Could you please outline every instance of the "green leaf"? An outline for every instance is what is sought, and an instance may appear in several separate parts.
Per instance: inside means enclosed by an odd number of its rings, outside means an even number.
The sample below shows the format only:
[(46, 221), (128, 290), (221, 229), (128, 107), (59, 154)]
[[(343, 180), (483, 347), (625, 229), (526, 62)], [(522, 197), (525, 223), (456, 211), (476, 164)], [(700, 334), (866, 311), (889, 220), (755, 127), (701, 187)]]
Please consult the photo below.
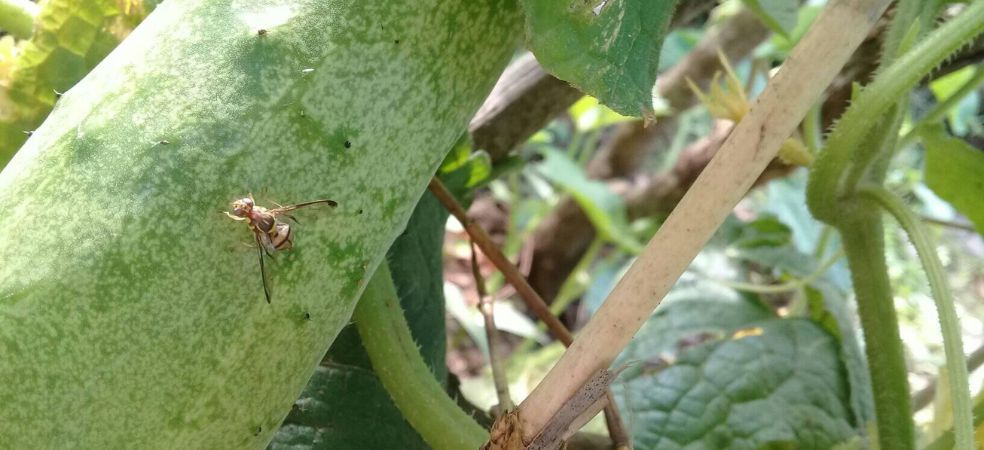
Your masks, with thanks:
[(737, 247), (747, 248), (770, 247), (778, 247), (789, 246), (792, 241), (792, 234), (790, 229), (776, 217), (767, 215), (759, 218), (747, 224), (741, 228), (741, 235), (731, 244)]
[[(980, 133), (984, 130), (984, 126), (981, 122), (978, 109), (980, 98), (979, 89), (972, 89), (946, 112), (947, 122), (955, 135), (963, 136), (972, 131)], [(978, 71), (982, 69), (973, 66), (969, 66), (936, 79), (929, 83), (930, 88), (939, 103), (959, 93), (966, 83), (973, 82), (975, 77), (979, 77)]]
[(839, 344), (839, 355), (847, 374), (851, 411), (859, 433), (867, 433), (867, 424), (875, 419), (870, 377), (851, 316), (848, 311), (847, 302), (842, 292), (829, 283), (819, 282), (805, 289), (810, 318), (830, 334), (836, 338)]
[(760, 20), (774, 32), (788, 38), (791, 32), (797, 25), (800, 2), (788, 0), (743, 0), (744, 4), (758, 16)]
[[(820, 262), (813, 256), (800, 251), (795, 244), (798, 238), (786, 224), (770, 214), (740, 227), (737, 235), (727, 247), (728, 255), (742, 261), (752, 263), (763, 269), (771, 269), (776, 278), (791, 276), (798, 278), (809, 276), (819, 269)], [(824, 277), (840, 284), (839, 274), (832, 270), (825, 273)]]
[[(719, 340), (730, 334), (735, 330), (747, 324), (774, 317), (770, 312), (759, 305), (743, 298), (735, 291), (711, 282), (699, 281), (690, 285), (677, 286), (670, 292), (619, 357), (615, 365), (637, 361), (645, 365), (658, 362), (660, 355), (677, 353), (678, 348), (709, 340)], [(631, 365), (625, 372), (628, 376), (634, 369)]]
[(461, 197), (465, 194), (488, 181), (492, 174), (492, 163), (490, 155), (482, 150), (472, 152), (470, 146), (456, 148), (449, 156), (455, 159), (446, 160), (439, 170), (442, 181), (450, 191)]
[[(218, 2), (167, 0), (68, 94), (0, 175), (0, 227), (17, 233), (0, 233), (0, 435), (6, 448), (138, 448), (262, 448), (267, 445), (342, 327), (348, 323), (357, 299), (405, 225), (432, 175), (512, 55), (520, 17), (516, 5), (506, 0), (482, 0), (474, 2), (305, 0)], [(329, 198), (339, 202), (336, 209), (310, 207), (296, 212), (293, 249), (276, 253), (267, 266), (273, 302), (264, 301), (257, 251), (248, 227), (223, 215), (230, 202), (252, 190), (261, 206)]]
[(676, 4), (676, 0), (522, 0), (526, 13), (526, 27), (529, 46), (543, 67), (555, 76), (572, 84), (622, 115), (633, 116), (651, 116), (653, 109), (652, 93), (657, 73), (661, 46)]
[(425, 450), (429, 448), (403, 418), (390, 399), (377, 377), (369, 370), (361, 367), (329, 363), (317, 368), (312, 378), (268, 448), (272, 450), (296, 450), (356, 448), (379, 449), (396, 448)]
[(628, 225), (627, 215), (624, 203), (620, 197), (610, 190), (604, 182), (589, 179), (581, 168), (565, 154), (549, 146), (542, 146), (539, 150), (544, 159), (534, 166), (537, 172), (562, 188), (574, 198), (585, 212), (600, 234), (630, 253), (638, 253), (644, 247), (634, 236)]
[[(427, 449), (426, 444), (405, 420), (374, 373), (354, 323), (342, 330), (270, 445), (271, 450), (294, 450), (352, 448), (386, 448)], [(405, 231), (394, 243), (387, 255), (393, 278), (400, 296), (400, 304), (423, 357), (441, 384), (446, 382), (444, 302), (443, 298), (442, 245), (447, 212), (432, 195), (426, 193), (416, 207)]]
[(614, 385), (626, 423), (630, 424), (636, 447), (651, 449), (711, 449), (752, 450), (762, 448), (788, 448), (794, 442), (797, 449), (828, 449), (855, 436), (848, 405), (848, 389), (839, 360), (836, 341), (811, 321), (768, 319), (747, 324), (743, 333), (686, 347), (669, 363), (642, 371), (627, 370), (621, 382)]
[(941, 198), (945, 200), (973, 223), (978, 233), (984, 234), (984, 193), (984, 152), (973, 147), (962, 140), (947, 136), (943, 130), (938, 128), (924, 133), (923, 139), (926, 149), (926, 161), (925, 176), (926, 184)]

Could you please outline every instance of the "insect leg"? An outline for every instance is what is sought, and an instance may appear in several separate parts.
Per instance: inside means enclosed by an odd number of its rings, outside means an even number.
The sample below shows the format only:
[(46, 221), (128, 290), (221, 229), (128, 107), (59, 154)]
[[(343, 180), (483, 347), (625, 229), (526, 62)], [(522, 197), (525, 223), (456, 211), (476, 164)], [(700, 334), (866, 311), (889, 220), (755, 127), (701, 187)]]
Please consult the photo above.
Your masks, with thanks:
[(258, 248), (259, 264), (261, 273), (261, 277), (265, 296), (267, 303), (271, 303), (271, 299), (269, 291), (265, 268), (264, 261), (264, 255), (266, 252), (266, 250), (261, 242), (260, 238), (260, 234), (255, 234)]
[(270, 235), (262, 231), (258, 231), (254, 233), (257, 239), (257, 243), (266, 253), (269, 257), (273, 258), (273, 253), (277, 251), (276, 246), (271, 239)]

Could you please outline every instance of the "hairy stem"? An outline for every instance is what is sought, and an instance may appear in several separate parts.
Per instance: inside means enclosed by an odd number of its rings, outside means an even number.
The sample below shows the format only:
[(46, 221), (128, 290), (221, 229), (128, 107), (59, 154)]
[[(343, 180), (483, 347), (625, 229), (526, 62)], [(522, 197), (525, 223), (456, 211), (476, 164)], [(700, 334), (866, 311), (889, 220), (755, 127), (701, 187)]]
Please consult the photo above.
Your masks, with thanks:
[(874, 185), (861, 188), (858, 193), (862, 197), (877, 203), (894, 216), (906, 232), (916, 249), (927, 275), (938, 313), (942, 332), (947, 371), (950, 378), (950, 394), (953, 405), (954, 431), (957, 450), (972, 450), (973, 446), (974, 433), (967, 364), (963, 349), (959, 320), (954, 306), (953, 297), (946, 279), (945, 273), (932, 243), (921, 222), (905, 206), (899, 198), (881, 186)]
[(883, 229), (878, 211), (855, 205), (847, 214), (854, 219), (840, 228), (843, 247), (846, 253), (857, 300), (859, 316), (864, 334), (865, 348), (871, 376), (880, 448), (884, 450), (915, 449), (905, 359), (884, 256)]
[(0, 29), (19, 39), (27, 39), (31, 37), (33, 30), (34, 20), (40, 10), (39, 6), (35, 3), (28, 0), (0, 0)]
[(531, 441), (563, 404), (594, 374), (608, 366), (627, 344), (678, 278), (774, 157), (783, 141), (788, 138), (809, 109), (863, 39), (888, 4), (887, 0), (845, 0), (830, 2), (780, 70), (753, 105), (749, 113), (734, 129), (722, 147), (610, 295), (567, 352), (521, 405), (519, 411), (525, 442)]
[(948, 22), (919, 42), (909, 51), (883, 70), (872, 83), (865, 87), (839, 121), (838, 125), (828, 138), (826, 148), (814, 166), (808, 187), (808, 200), (811, 210), (816, 217), (826, 221), (836, 221), (842, 212), (839, 200), (849, 193), (854, 187), (845, 184), (844, 176), (850, 173), (849, 167), (853, 153), (857, 146), (885, 115), (888, 110), (897, 103), (899, 94), (910, 90), (935, 67), (943, 61), (962, 45), (984, 30), (984, 0), (971, 3), (960, 15)]
[[(889, 156), (896, 147), (897, 131), (901, 116), (897, 107), (899, 96), (913, 88), (923, 77), (964, 43), (984, 30), (984, 1), (972, 2), (964, 12), (923, 39), (916, 39), (920, 27), (928, 27), (919, 2), (904, 2), (898, 21), (893, 22), (892, 36), (883, 53), (883, 63), (892, 62), (874, 80), (858, 94), (829, 137), (826, 146), (813, 168), (807, 191), (808, 203), (814, 216), (833, 225), (841, 232), (852, 273), (870, 365), (881, 449), (914, 449), (911, 414), (905, 365), (885, 264), (880, 215), (863, 206), (854, 196), (859, 184), (865, 181), (878, 183), (883, 175)], [(905, 55), (896, 53), (907, 48)]]
[(487, 432), (457, 406), (436, 380), (421, 356), (404, 317), (387, 263), (383, 262), (370, 280), (355, 310), (353, 317), (375, 372), (403, 415), (429, 446), (439, 450), (456, 450), (464, 448), (478, 448), (486, 440)]

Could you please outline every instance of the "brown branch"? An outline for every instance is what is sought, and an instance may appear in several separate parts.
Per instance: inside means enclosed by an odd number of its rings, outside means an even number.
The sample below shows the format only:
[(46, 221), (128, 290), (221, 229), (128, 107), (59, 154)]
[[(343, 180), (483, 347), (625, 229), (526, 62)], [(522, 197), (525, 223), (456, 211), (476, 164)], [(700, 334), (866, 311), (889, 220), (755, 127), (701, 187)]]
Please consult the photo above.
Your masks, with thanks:
[(467, 213), (442, 183), (435, 177), (430, 182), (428, 187), (431, 192), (444, 206), (463, 226), (475, 245), (477, 245), (516, 290), (527, 306), (538, 318), (544, 322), (551, 333), (567, 346), (572, 340), (572, 336), (565, 326), (552, 314), (544, 301), (499, 249), (482, 227), (468, 217)]
[[(573, 342), (573, 337), (567, 328), (550, 311), (546, 303), (530, 285), (518, 270), (504, 255), (481, 226), (469, 218), (468, 214), (436, 176), (431, 181), (428, 187), (431, 192), (462, 225), (474, 244), (478, 246), (515, 289), (530, 310), (547, 325), (549, 331), (567, 347)], [(610, 402), (605, 408), (606, 421), (609, 425), (610, 435), (616, 448), (629, 446), (628, 436), (614, 402)], [(608, 399), (614, 398), (609, 394)]]

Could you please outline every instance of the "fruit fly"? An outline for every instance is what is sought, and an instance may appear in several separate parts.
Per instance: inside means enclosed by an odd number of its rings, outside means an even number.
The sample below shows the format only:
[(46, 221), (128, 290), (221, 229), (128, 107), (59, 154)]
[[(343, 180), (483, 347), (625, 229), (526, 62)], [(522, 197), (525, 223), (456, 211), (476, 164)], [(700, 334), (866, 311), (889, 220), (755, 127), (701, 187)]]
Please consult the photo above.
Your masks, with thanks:
[(225, 214), (236, 221), (245, 221), (247, 226), (253, 233), (258, 248), (260, 271), (266, 300), (269, 304), (271, 300), (266, 274), (264, 260), (265, 256), (272, 257), (274, 252), (290, 249), (293, 244), (293, 231), (289, 223), (278, 220), (279, 215), (285, 217), (297, 223), (297, 219), (286, 213), (308, 206), (323, 204), (333, 208), (338, 204), (332, 200), (317, 200), (269, 209), (256, 205), (251, 194), (232, 203), (232, 211)]

